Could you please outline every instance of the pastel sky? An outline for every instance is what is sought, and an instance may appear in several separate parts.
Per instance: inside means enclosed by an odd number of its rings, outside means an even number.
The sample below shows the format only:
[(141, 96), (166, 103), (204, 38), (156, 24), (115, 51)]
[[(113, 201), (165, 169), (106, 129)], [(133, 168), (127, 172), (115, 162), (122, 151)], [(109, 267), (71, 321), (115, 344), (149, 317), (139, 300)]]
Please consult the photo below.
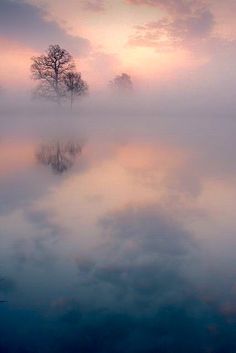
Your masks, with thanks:
[(8, 86), (30, 86), (30, 57), (42, 52), (52, 43), (57, 43), (69, 50), (75, 58), (79, 68), (93, 87), (106, 86), (108, 81), (115, 75), (124, 71), (130, 73), (138, 85), (152, 85), (161, 82), (171, 82), (177, 78), (191, 75), (197, 78), (199, 70), (218, 71), (219, 64), (227, 59), (232, 65), (236, 52), (236, 27), (234, 19), (236, 4), (234, 0), (227, 0), (223, 2), (219, 0), (67, 0), (0, 0), (0, 40), (1, 48), (0, 81)]
[[(236, 0), (0, 0), (0, 310), (0, 353), (236, 353), (236, 312), (236, 124), (235, 103), (236, 81)], [(78, 69), (89, 86), (89, 96), (73, 103), (66, 99), (60, 104), (42, 104), (42, 100), (32, 100), (31, 92), (35, 84), (30, 73), (31, 58), (45, 52), (50, 44), (58, 44), (73, 55)], [(108, 81), (122, 73), (128, 73), (132, 78), (134, 89), (130, 94), (113, 95), (108, 90)], [(72, 101), (77, 90), (70, 90)]]

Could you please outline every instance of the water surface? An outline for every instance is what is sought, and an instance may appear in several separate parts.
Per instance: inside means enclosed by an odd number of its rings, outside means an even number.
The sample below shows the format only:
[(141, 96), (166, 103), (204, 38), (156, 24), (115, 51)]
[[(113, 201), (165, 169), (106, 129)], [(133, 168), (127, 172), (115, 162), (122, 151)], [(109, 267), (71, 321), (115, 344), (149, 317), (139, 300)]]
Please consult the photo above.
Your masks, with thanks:
[(113, 113), (59, 115), (14, 113), (3, 115), (1, 121), (2, 127), (0, 139), (0, 271), (2, 279), (0, 284), (0, 352), (105, 352), (161, 353), (190, 352), (235, 352), (236, 310), (235, 208), (236, 204), (235, 121), (231, 118), (200, 116), (168, 117), (152, 114)]

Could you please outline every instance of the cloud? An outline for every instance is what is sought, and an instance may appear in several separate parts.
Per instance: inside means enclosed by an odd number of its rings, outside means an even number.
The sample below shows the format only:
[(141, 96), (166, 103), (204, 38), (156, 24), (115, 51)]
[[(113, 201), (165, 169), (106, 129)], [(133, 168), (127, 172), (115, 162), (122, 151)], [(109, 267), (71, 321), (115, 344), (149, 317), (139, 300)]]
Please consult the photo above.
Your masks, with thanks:
[[(208, 304), (197, 292), (184, 275), (184, 268), (190, 269), (195, 260), (193, 244), (191, 234), (185, 230), (183, 224), (179, 222), (171, 211), (154, 205), (145, 207), (135, 206), (126, 208), (107, 215), (100, 223), (107, 241), (100, 247), (92, 258), (80, 257), (76, 260), (79, 272), (77, 290), (78, 295), (76, 300), (75, 290), (71, 299), (63, 298), (53, 307), (54, 317), (58, 319), (53, 321), (63, 328), (63, 335), (58, 338), (62, 351), (74, 353), (78, 351), (91, 352), (107, 352), (111, 351), (128, 353), (165, 352), (202, 352), (207, 351), (218, 352), (220, 347), (227, 351), (230, 343), (234, 342), (232, 332), (234, 323), (227, 322), (226, 309), (221, 313), (217, 307)], [(220, 342), (215, 340), (216, 332), (224, 340)], [(227, 332), (221, 331), (223, 327), (227, 327)], [(232, 316), (231, 306), (228, 310)], [(80, 331), (80, 335), (75, 334)]]
[(84, 9), (89, 11), (96, 12), (100, 12), (104, 11), (105, 7), (104, 9), (104, 0), (84, 0), (83, 4)]
[[(55, 180), (53, 182), (53, 177), (40, 173), (38, 168), (32, 168), (31, 168), (21, 172), (18, 171), (15, 175), (9, 175), (7, 181), (4, 177), (0, 182), (0, 196), (1, 200), (0, 205), (0, 215), (8, 213), (13, 211), (17, 209), (23, 209), (31, 203), (41, 196), (46, 194), (50, 186)], [(37, 182), (37, 187), (35, 186)]]
[[(236, 56), (234, 26), (230, 23), (226, 29), (225, 26), (226, 18), (219, 15), (221, 7), (208, 1), (204, 2), (193, 1), (183, 2), (188, 5), (188, 11), (171, 11), (170, 6), (171, 2), (167, 2), (151, 1), (152, 5), (156, 7), (153, 11), (157, 10), (157, 6), (161, 3), (166, 10), (164, 15), (160, 19), (160, 12), (157, 21), (151, 21), (135, 26), (133, 34), (129, 37), (128, 44), (131, 48), (156, 52), (157, 58), (157, 63), (161, 56), (165, 55), (166, 59), (163, 66), (165, 67), (169, 59), (172, 62), (178, 62), (178, 57), (182, 57), (181, 61), (182, 67), (172, 68), (170, 89), (175, 95), (178, 90), (178, 106), (180, 106), (180, 100), (184, 99), (183, 104), (186, 109), (189, 101), (189, 114), (193, 114), (194, 110), (198, 110), (200, 114), (223, 115), (232, 115), (233, 111), (233, 106), (232, 93), (235, 89), (235, 82), (234, 65), (231, 59)], [(168, 114), (169, 107), (174, 106), (172, 101), (172, 104), (167, 103), (165, 107), (161, 113)], [(158, 82), (156, 79), (155, 71), (153, 69), (153, 81), (156, 81), (156, 87), (158, 87)], [(162, 94), (163, 88), (163, 83), (161, 80), (161, 85), (159, 94)], [(138, 1), (138, 4), (144, 4), (149, 5), (144, 1)], [(171, 100), (169, 91), (168, 96), (168, 101)], [(165, 77), (166, 83), (169, 77)], [(222, 90), (223, 85), (227, 89)], [(176, 104), (175, 109), (179, 110)], [(179, 97), (181, 92), (182, 98)], [(189, 99), (185, 98), (189, 95)]]
[(179, 256), (184, 254), (186, 250), (185, 246), (189, 241), (190, 239), (188, 234), (170, 212), (160, 207), (146, 206), (148, 207), (128, 207), (125, 209), (114, 213), (104, 218), (102, 222), (103, 226), (111, 232), (113, 241), (118, 241), (122, 240), (122, 246), (125, 246), (126, 242), (132, 241), (136, 247), (138, 245), (137, 250), (140, 250), (140, 254), (145, 250), (149, 253), (153, 252), (155, 254), (159, 253), (163, 255)]
[(190, 234), (186, 231), (181, 223), (170, 212), (156, 205), (144, 207), (129, 207), (106, 216), (100, 223), (107, 242), (98, 250), (93, 258), (77, 257), (77, 263), (79, 274), (80, 299), (91, 298), (95, 292), (97, 298), (96, 302), (99, 306), (118, 307), (122, 310), (130, 311), (137, 310), (141, 302), (143, 304), (139, 311), (157, 310), (161, 305), (180, 301), (187, 285), (181, 267), (189, 261), (188, 255), (194, 253), (194, 243)]
[(192, 13), (192, 8), (195, 7), (204, 6), (204, 3), (200, 0), (201, 1), (195, 0), (126, 0), (129, 4), (138, 5), (143, 5), (160, 8), (172, 14), (179, 14), (183, 15)]
[(24, 233), (12, 242), (11, 251), (12, 264), (25, 270), (31, 268), (43, 270), (47, 272), (47, 269), (53, 266), (58, 260), (55, 252), (57, 243), (63, 238), (61, 237), (67, 233), (66, 229), (54, 220), (51, 212), (42, 210), (32, 210), (23, 212), (24, 219), (33, 231), (31, 237), (25, 235)]
[(92, 51), (89, 57), (79, 61), (79, 65), (84, 69), (82, 70), (86, 72), (86, 77), (88, 77), (92, 87), (96, 85), (100, 87), (103, 86), (107, 87), (109, 81), (113, 76), (116, 71), (121, 65), (118, 55), (113, 54), (109, 54), (101, 51)]
[(151, 22), (141, 26), (136, 26), (136, 33), (130, 37), (129, 42), (130, 45), (135, 46), (154, 47), (158, 50), (163, 49), (170, 49), (194, 47), (195, 43), (209, 38), (214, 28), (214, 19), (213, 15), (209, 9), (202, 9), (186, 16), (176, 16), (163, 18), (156, 22)]
[(41, 231), (46, 233), (46, 237), (50, 236), (52, 237), (56, 237), (66, 232), (66, 230), (59, 226), (53, 219), (53, 215), (50, 211), (44, 210), (34, 210), (30, 210), (25, 212), (25, 215), (28, 221), (29, 220), (35, 226), (37, 230)]
[[(183, 225), (170, 210), (154, 206), (134, 206), (110, 213), (100, 222), (106, 241), (90, 259), (77, 259), (79, 274), (77, 280), (73, 277), (73, 286), (66, 289), (67, 295), (61, 296), (57, 293), (49, 296), (52, 303), (50, 307), (41, 305), (41, 291), (37, 305), (27, 296), (27, 308), (18, 307), (2, 310), (0, 328), (1, 333), (0, 346), (14, 353), (22, 349), (27, 345), (29, 351), (40, 350), (53, 353), (100, 352), (148, 353), (161, 352), (221, 352), (230, 352), (229, 346), (235, 348), (234, 337), (235, 316), (234, 307), (225, 306), (219, 311), (217, 307), (206, 302), (202, 297), (198, 297), (196, 292), (184, 275), (183, 267), (190, 269), (194, 261), (191, 234), (185, 230)], [(62, 273), (57, 273), (51, 284), (55, 292), (64, 290), (67, 285)], [(42, 277), (36, 279), (36, 290), (40, 289)], [(55, 284), (58, 276), (64, 280), (58, 288)], [(179, 243), (177, 251), (173, 251), (171, 242)], [(18, 332), (12, 341), (12, 330)], [(45, 277), (53, 265), (43, 273)], [(224, 285), (220, 288), (224, 292)], [(150, 241), (150, 246), (145, 246)]]
[(1, 36), (12, 40), (21, 42), (25, 45), (29, 46), (38, 50), (46, 49), (51, 42), (53, 44), (58, 43), (77, 54), (86, 54), (90, 49), (90, 44), (88, 40), (82, 37), (69, 35), (55, 22), (47, 20), (44, 11), (31, 5), (21, 2), (14, 2), (6, 0), (2, 0), (0, 3), (0, 28)]

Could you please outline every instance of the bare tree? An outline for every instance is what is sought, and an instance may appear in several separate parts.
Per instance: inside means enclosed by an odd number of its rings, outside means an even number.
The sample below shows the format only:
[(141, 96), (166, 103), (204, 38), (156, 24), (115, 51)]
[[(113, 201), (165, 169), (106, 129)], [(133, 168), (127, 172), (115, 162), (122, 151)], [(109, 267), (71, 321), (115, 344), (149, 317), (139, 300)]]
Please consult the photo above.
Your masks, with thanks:
[(133, 88), (133, 86), (131, 78), (128, 74), (124, 73), (123, 73), (120, 75), (116, 76), (113, 80), (109, 82), (109, 87), (114, 91), (118, 93), (124, 93), (131, 92)]
[(42, 165), (50, 166), (55, 173), (61, 174), (71, 168), (74, 164), (77, 156), (81, 154), (82, 150), (81, 146), (78, 143), (69, 141), (70, 142), (63, 142), (55, 141), (55, 142), (43, 144), (41, 145), (36, 153), (36, 158)]
[(32, 61), (31, 70), (33, 79), (40, 81), (38, 86), (35, 91), (35, 94), (40, 97), (46, 98), (57, 102), (59, 104), (62, 98), (65, 94), (64, 78), (65, 74), (73, 70), (74, 70), (75, 66), (71, 55), (67, 50), (63, 49), (58, 45), (50, 45), (46, 53), (37, 57), (32, 57)]
[(76, 97), (86, 95), (88, 92), (88, 87), (87, 83), (83, 80), (80, 73), (74, 71), (70, 71), (64, 74), (64, 82), (66, 89), (69, 94), (70, 97), (71, 109), (74, 101), (75, 96)]

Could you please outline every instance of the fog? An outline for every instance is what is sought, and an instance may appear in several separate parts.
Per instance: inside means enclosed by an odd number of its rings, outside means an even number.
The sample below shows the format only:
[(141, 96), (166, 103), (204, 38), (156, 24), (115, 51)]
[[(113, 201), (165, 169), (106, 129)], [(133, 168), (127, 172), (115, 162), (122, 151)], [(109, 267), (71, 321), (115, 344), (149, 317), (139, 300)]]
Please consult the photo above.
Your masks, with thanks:
[(208, 89), (196, 91), (183, 88), (166, 88), (150, 92), (140, 90), (125, 97), (116, 97), (107, 92), (92, 94), (75, 104), (72, 111), (67, 104), (57, 105), (31, 100), (27, 94), (2, 96), (0, 111), (0, 221), (1, 225), (0, 270), (2, 279), (0, 283), (0, 300), (7, 301), (0, 304), (0, 351), (5, 352), (178, 352), (235, 352), (235, 250), (235, 176), (236, 172), (234, 153), (236, 146), (233, 101)]
[(191, 0), (57, 0), (0, 0), (0, 38), (1, 50), (0, 73), (0, 353), (235, 353), (236, 311), (236, 220), (235, 216), (236, 202), (236, 127), (235, 104), (236, 78), (235, 62), (236, 50), (235, 1)]

